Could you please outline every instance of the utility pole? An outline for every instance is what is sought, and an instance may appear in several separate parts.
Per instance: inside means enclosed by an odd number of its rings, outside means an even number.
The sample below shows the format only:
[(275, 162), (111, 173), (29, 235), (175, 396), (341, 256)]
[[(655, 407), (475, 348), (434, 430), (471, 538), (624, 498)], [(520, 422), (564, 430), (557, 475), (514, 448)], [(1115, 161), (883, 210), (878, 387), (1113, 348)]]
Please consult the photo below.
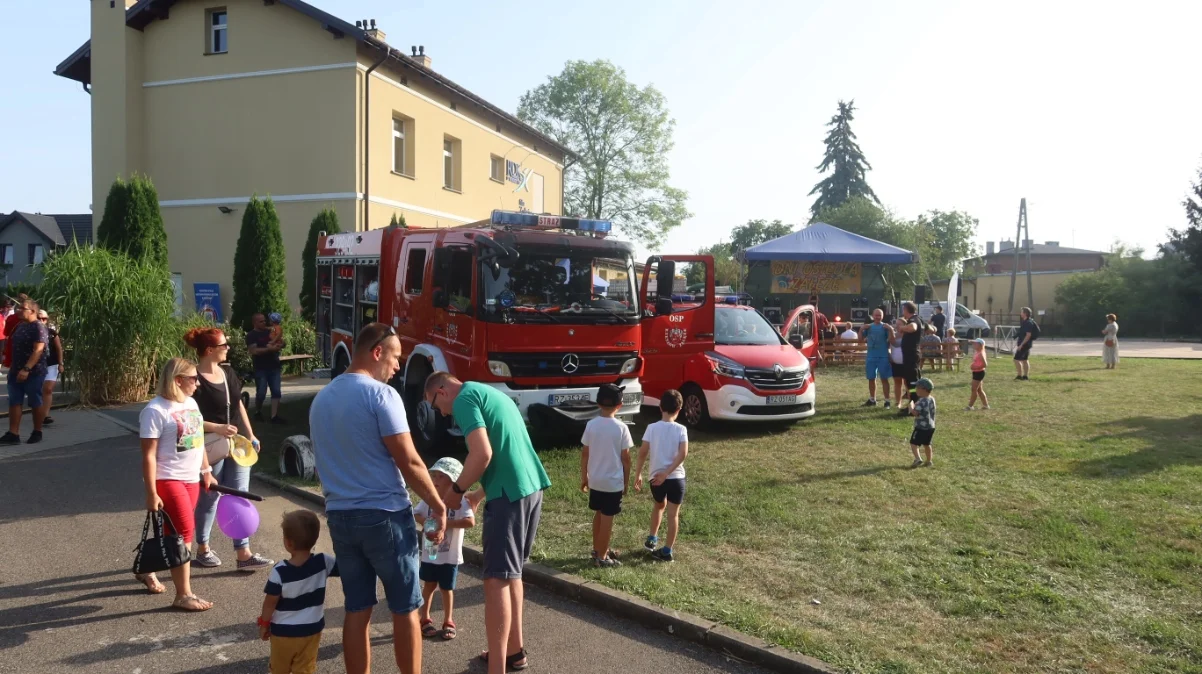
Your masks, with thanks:
[(1007, 314), (1013, 314), (1013, 308), (1017, 273), (1020, 251), (1020, 247), (1026, 247), (1026, 259), (1027, 267), (1026, 271), (1028, 290), (1028, 305), (1034, 310), (1032, 271), (1031, 260), (1031, 245), (1025, 245), (1030, 238), (1026, 199), (1022, 198), (1020, 202), (1020, 208), (1016, 232), (1008, 307)]

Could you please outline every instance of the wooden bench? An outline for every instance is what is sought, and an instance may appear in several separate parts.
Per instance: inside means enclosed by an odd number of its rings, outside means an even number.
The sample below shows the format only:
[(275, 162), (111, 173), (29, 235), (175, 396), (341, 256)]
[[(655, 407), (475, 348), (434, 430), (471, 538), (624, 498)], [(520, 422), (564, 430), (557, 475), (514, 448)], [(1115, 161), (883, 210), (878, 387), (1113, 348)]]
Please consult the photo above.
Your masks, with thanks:
[[(867, 346), (865, 341), (861, 339), (853, 340), (849, 339), (835, 338), (820, 341), (819, 350), (823, 357), (822, 362), (827, 365), (848, 365), (861, 364), (866, 360), (867, 352)], [(945, 368), (958, 371), (960, 362), (964, 358), (958, 343), (945, 343), (940, 345), (939, 357), (929, 356), (926, 351), (920, 348), (920, 367), (930, 362), (932, 370), (941, 370)]]
[(280, 359), (281, 364), (296, 361), (306, 361), (315, 358), (315, 356), (311, 354), (292, 354), (294, 355), (281, 356)]

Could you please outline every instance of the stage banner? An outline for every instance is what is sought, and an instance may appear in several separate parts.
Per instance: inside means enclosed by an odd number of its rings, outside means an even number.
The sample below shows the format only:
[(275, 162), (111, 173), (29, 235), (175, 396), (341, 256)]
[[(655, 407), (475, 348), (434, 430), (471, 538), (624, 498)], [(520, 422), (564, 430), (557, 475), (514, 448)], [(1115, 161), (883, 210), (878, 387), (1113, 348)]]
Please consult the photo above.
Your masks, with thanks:
[(861, 293), (862, 263), (807, 261), (770, 261), (772, 281), (770, 293), (795, 294), (846, 294), (857, 295)]

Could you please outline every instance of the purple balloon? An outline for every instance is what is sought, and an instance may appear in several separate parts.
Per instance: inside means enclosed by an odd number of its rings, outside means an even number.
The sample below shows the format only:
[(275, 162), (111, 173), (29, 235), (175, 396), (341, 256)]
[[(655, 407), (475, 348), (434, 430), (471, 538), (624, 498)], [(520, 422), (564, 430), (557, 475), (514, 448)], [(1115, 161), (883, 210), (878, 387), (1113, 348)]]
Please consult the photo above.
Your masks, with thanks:
[(251, 502), (244, 498), (227, 494), (220, 497), (217, 507), (217, 522), (220, 529), (225, 535), (234, 540), (250, 537), (258, 528), (260, 521), (259, 513)]

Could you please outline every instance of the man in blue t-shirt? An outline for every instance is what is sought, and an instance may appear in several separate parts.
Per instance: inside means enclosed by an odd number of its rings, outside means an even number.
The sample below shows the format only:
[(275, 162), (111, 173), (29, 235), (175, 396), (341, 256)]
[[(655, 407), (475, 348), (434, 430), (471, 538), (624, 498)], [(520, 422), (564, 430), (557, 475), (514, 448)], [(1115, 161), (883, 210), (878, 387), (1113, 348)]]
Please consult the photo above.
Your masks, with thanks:
[(883, 322), (884, 312), (879, 308), (872, 311), (872, 323), (863, 325), (861, 332), (867, 343), (866, 368), (870, 397), (863, 406), (876, 406), (876, 378), (881, 380), (885, 400), (883, 405), (887, 410), (890, 406), (889, 395), (889, 379), (893, 376), (890, 360), (890, 341), (895, 337), (893, 326)]
[(348, 672), (370, 672), (369, 626), (376, 599), (377, 577), (383, 584), (391, 617), (399, 670), (404, 674), (418, 674), (421, 670), (421, 635), (418, 614), (422, 601), (418, 579), (419, 539), (406, 484), (428, 505), (435, 530), (426, 536), (436, 543), (441, 542), (446, 522), (446, 509), (412, 441), (403, 404), (397, 392), (386, 383), (398, 372), (402, 347), (394, 329), (382, 323), (370, 323), (358, 333), (349, 370), (332, 380), (314, 399), (310, 412), (311, 440), (325, 498), (329, 530), (340, 571), (345, 602), (343, 645), (345, 668)]

